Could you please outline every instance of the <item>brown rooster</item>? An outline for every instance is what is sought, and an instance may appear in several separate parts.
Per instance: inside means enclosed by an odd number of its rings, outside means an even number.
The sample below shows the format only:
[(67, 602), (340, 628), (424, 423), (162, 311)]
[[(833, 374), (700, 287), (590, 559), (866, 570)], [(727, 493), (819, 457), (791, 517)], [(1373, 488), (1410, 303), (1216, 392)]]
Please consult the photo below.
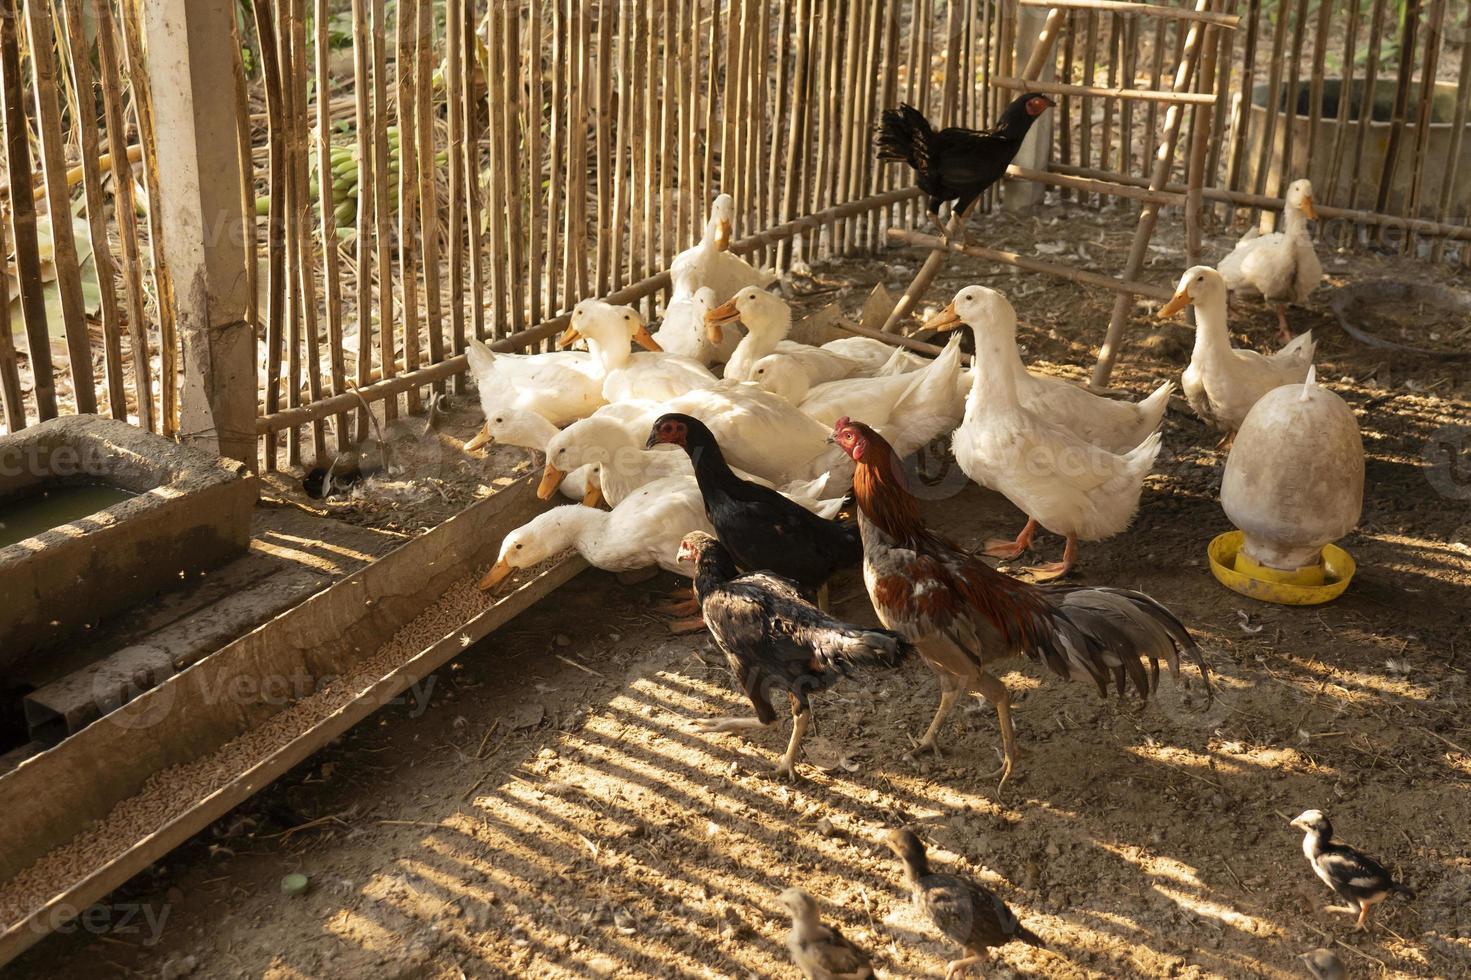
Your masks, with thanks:
[(1162, 605), (1144, 593), (1108, 587), (1033, 586), (1004, 575), (925, 528), (916, 501), (907, 488), (900, 461), (885, 440), (867, 425), (843, 417), (836, 423), (833, 438), (857, 463), (853, 486), (863, 543), (865, 581), (877, 614), (885, 626), (911, 642), (940, 679), (942, 693), (939, 707), (917, 750), (936, 749), (940, 727), (957, 700), (967, 691), (979, 694), (996, 707), (1005, 756), (1000, 772), (1003, 784), (1014, 768), (1017, 756), (1007, 687), (991, 672), (992, 665), (1021, 653), (1041, 662), (1061, 677), (1088, 676), (1106, 696), (1111, 680), (1122, 697), (1130, 682), (1144, 698), (1156, 687), (1161, 658), (1178, 678), (1179, 654), (1186, 653), (1199, 667), (1210, 697), (1209, 673), (1200, 651), (1183, 625)]

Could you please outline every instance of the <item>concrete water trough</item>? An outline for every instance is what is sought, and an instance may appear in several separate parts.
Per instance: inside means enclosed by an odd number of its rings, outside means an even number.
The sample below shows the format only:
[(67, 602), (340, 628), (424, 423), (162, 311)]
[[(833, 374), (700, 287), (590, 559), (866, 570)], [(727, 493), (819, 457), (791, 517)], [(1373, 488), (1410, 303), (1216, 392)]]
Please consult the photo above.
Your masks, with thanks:
[(524, 573), (499, 595), (482, 594), (474, 584), (494, 561), (504, 534), (549, 507), (536, 497), (532, 476), (504, 488), (211, 654), (0, 776), (0, 913), (0, 967), (100, 899), (378, 709), (407, 695), (426, 705), (433, 689), (433, 672), (458, 655), (494, 656), (493, 648), (472, 649), (476, 643), (589, 566), (571, 552)]
[(118, 421), (94, 416), (71, 416), (47, 421), (0, 438), (0, 668), (77, 636), (104, 619), (198, 575), (244, 552), (249, 542), (251, 512), (257, 498), (257, 485), (243, 464), (220, 459)]
[[(1276, 110), (1279, 114), (1270, 154), (1265, 162), (1268, 194), (1280, 194), (1287, 181), (1311, 175), (1317, 202), (1347, 207), (1357, 186), (1357, 206), (1374, 209), (1392, 131), (1396, 80), (1381, 78), (1376, 81), (1369, 121), (1361, 123), (1366, 87), (1363, 79), (1354, 79), (1348, 88), (1347, 116), (1341, 128), (1337, 118), (1344, 89), (1342, 78), (1325, 78), (1317, 142), (1313, 142), (1310, 81), (1299, 83), (1292, 129), (1298, 172), (1283, 175), (1281, 171), (1285, 137), (1288, 86), (1283, 85)], [(1454, 82), (1437, 82), (1432, 96), (1426, 146), (1428, 164), (1421, 168), (1420, 218), (1435, 219), (1444, 180), (1454, 180), (1448, 215), (1457, 221), (1471, 210), (1471, 139), (1462, 138), (1458, 159), (1449, 169), (1444, 165), (1454, 140), (1457, 91)], [(1411, 156), (1418, 139), (1417, 123), (1420, 89), (1418, 82), (1409, 88), (1407, 109), (1394, 176), (1384, 211), (1407, 216), (1412, 185), (1417, 173)], [(1260, 83), (1252, 88), (1246, 159), (1246, 184), (1254, 187), (1261, 169), (1270, 88)], [(1336, 182), (1330, 187), (1326, 183), (1333, 148), (1341, 135), (1345, 149)], [(1361, 127), (1365, 128), (1363, 158), (1355, 182), (1353, 160)]]

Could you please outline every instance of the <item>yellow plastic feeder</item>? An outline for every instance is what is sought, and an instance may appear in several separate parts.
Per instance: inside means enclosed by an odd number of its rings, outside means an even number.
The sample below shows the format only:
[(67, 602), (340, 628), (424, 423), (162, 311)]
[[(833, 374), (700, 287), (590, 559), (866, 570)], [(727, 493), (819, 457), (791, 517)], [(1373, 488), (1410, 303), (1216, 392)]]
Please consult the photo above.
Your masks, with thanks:
[(1222, 482), (1221, 503), (1227, 517), (1240, 529), (1219, 535), (1209, 544), (1208, 555), (1214, 577), (1231, 590), (1261, 601), (1292, 605), (1310, 605), (1330, 601), (1343, 593), (1356, 569), (1351, 557), (1333, 542), (1356, 527), (1362, 510), (1364, 467), (1362, 441), (1352, 411), (1338, 396), (1316, 385), (1313, 371), (1304, 384), (1280, 386), (1261, 397), (1247, 415), (1233, 443)]

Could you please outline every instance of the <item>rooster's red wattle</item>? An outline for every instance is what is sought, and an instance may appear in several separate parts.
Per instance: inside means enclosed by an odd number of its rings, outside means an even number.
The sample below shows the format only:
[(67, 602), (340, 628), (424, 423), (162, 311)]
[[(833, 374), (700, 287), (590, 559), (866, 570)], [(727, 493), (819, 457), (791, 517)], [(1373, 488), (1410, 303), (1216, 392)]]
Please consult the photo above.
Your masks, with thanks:
[(988, 668), (1019, 653), (1041, 662), (1060, 677), (1088, 676), (1105, 696), (1112, 682), (1121, 696), (1130, 684), (1145, 698), (1157, 685), (1160, 659), (1177, 678), (1181, 652), (1198, 665), (1210, 697), (1209, 673), (1200, 650), (1184, 626), (1161, 603), (1140, 592), (1109, 587), (1035, 586), (1006, 576), (927, 529), (905, 481), (900, 460), (881, 436), (864, 424), (843, 417), (835, 424), (834, 439), (857, 463), (853, 486), (863, 543), (865, 583), (882, 624), (910, 641), (942, 681), (941, 703), (918, 748), (935, 748), (940, 727), (957, 700), (967, 691), (982, 695), (996, 707), (1004, 745), (1003, 782), (1013, 769), (1017, 755), (1007, 688)]

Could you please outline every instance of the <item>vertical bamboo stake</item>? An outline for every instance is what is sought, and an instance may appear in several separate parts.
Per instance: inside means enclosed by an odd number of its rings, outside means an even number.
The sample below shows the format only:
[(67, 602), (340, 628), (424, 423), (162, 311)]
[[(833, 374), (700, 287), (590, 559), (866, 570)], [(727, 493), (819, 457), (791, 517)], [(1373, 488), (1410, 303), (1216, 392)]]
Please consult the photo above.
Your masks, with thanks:
[[(1201, 217), (1207, 152), (1211, 140), (1213, 116), (1208, 106), (1197, 105), (1192, 108), (1191, 139), (1187, 165), (1187, 199), (1185, 209), (1186, 243), (1186, 263), (1189, 268), (1200, 264), (1202, 245)], [(1215, 25), (1205, 27), (1197, 89), (1207, 89), (1216, 83), (1216, 65), (1218, 50)], [(1217, 90), (1217, 98), (1223, 94)]]
[[(1138, 162), (1140, 175), (1147, 177), (1150, 170), (1149, 151), (1157, 130), (1158, 116), (1158, 104), (1150, 103), (1145, 109), (1146, 119), (1140, 145)], [(1167, 22), (1164, 17), (1155, 18), (1156, 29), (1151, 62), (1149, 88), (1157, 89), (1164, 70), (1164, 60)], [(1121, 167), (1122, 172), (1131, 174), (1134, 162), (1130, 159), (1126, 166)], [(1126, 112), (1130, 107), (1130, 100), (1125, 100)], [(1132, 40), (1137, 41), (1137, 30)]]
[[(1304, 171), (1314, 183), (1315, 192), (1320, 186), (1326, 202), (1331, 195), (1324, 179), (1329, 162), (1327, 155), (1321, 151), (1320, 134), (1325, 83), (1324, 77), (1328, 36), (1331, 25), (1332, 4), (1320, 1), (1315, 29), (1313, 54), (1309, 87), (1309, 135), (1307, 155)], [(1299, 35), (1304, 29), (1299, 24)]]
[(1368, 133), (1373, 116), (1373, 109), (1377, 94), (1378, 70), (1386, 5), (1386, 0), (1373, 0), (1370, 33), (1367, 50), (1367, 62), (1365, 71), (1364, 96), (1361, 100), (1351, 175), (1350, 192), (1348, 207), (1355, 210), (1359, 207), (1362, 168)]
[[(1286, 6), (1287, 0), (1279, 0), (1277, 8), (1269, 70), (1268, 93), (1265, 105), (1263, 132), (1254, 189), (1256, 194), (1261, 195), (1267, 191), (1276, 134), (1276, 129), (1282, 97), (1282, 71), (1286, 50), (1287, 27), (1290, 17)], [(1261, 212), (1259, 208), (1253, 217), (1254, 221), (1261, 221)]]
[(1397, 166), (1400, 147), (1403, 137), (1410, 88), (1414, 71), (1416, 46), (1421, 0), (1405, 0), (1401, 26), (1399, 60), (1389, 138), (1379, 182), (1375, 210), (1382, 213), (1388, 209), (1388, 200)]
[[(659, 266), (667, 269), (675, 253), (675, 230), (677, 213), (676, 186), (678, 152), (674, 130), (676, 103), (676, 69), (674, 57), (677, 32), (673, 0), (664, 0), (661, 12), (662, 22), (661, 69), (657, 76), (661, 92), (659, 129), (660, 207), (659, 246)], [(579, 164), (579, 171), (586, 170)]]
[[(1105, 170), (1109, 170), (1113, 149), (1113, 130), (1116, 108), (1114, 99), (1110, 98), (1104, 101), (1099, 168)], [(1120, 50), (1121, 44), (1120, 16), (1110, 16), (1108, 79), (1109, 88), (1118, 87), (1120, 74), (1121, 62)], [(1121, 162), (1119, 169), (1124, 169)]]
[[(466, 63), (463, 37), (465, 0), (448, 0), (445, 23), (445, 101), (448, 131), (447, 155), (448, 189), (447, 243), (449, 304), (448, 313), (451, 330), (450, 355), (459, 355), (466, 347), (465, 245), (466, 149), (469, 142), (466, 136), (466, 120), (463, 109), (470, 101), (466, 75), (473, 62)], [(458, 395), (464, 388), (464, 374), (455, 376), (454, 390)]]
[[(156, 431), (157, 419), (152, 404), (153, 388), (147, 334), (147, 323), (132, 168), (127, 153), (114, 153), (110, 155), (115, 199), (114, 207), (122, 253), (130, 348), (132, 355), (135, 398), (140, 426), (150, 431)], [(98, 56), (107, 140), (110, 147), (126, 146), (127, 140), (123, 101), (123, 86), (116, 25), (110, 3), (97, 3), (96, 7)]]
[(526, 324), (531, 302), (528, 282), (521, 271), (535, 261), (523, 254), (525, 239), (522, 227), (530, 227), (529, 202), (538, 183), (522, 188), (522, 178), (526, 172), (518, 165), (529, 151), (531, 136), (525, 125), (523, 109), (527, 99), (527, 86), (523, 85), (519, 9), (507, 4), (502, 8), (503, 40), (501, 47), (506, 58), (503, 114), (501, 171), (505, 179), (503, 200), (509, 204), (509, 221), (505, 222), (505, 257), (497, 274), (507, 276), (508, 321), (503, 318), (502, 330), (517, 332)]
[(570, 295), (565, 305), (569, 308), (588, 292), (588, 278), (586, 238), (589, 163), (588, 158), (588, 112), (587, 88), (589, 72), (589, 32), (583, 3), (576, 1), (573, 5), (573, 36), (575, 40), (575, 81), (572, 87), (574, 102), (571, 118), (573, 128), (571, 136), (572, 164), (572, 198), (567, 216), (570, 226), (566, 235), (565, 252), (568, 268), (564, 270), (564, 282)]
[(60, 84), (53, 42), (55, 35), (49, 0), (32, 0), (24, 4), (35, 83), (33, 93), (52, 239), (53, 258), (61, 304), (75, 398), (79, 413), (96, 413), (97, 405), (91, 355), (70, 206), (70, 189), (66, 179), (67, 166), (62, 143), (62, 124), (58, 95)]
[(541, 50), (543, 35), (540, 3), (533, 0), (530, 7), (526, 48), (527, 84), (527, 101), (524, 112), (525, 154), (528, 168), (526, 190), (528, 205), (528, 238), (526, 259), (529, 294), (529, 322), (541, 321), (544, 309), (541, 276), (543, 220), (540, 207), (544, 199), (541, 137), (544, 97), (544, 72), (541, 61)]
[[(343, 314), (333, 189), (331, 96), (329, 66), (330, 52), (328, 38), (329, 0), (316, 0), (315, 10), (317, 134), (318, 197), (329, 367), (333, 396), (346, 391), (346, 372), (343, 339)], [(348, 414), (342, 413), (336, 417), (334, 424), (336, 444), (339, 451), (352, 441)], [(359, 172), (358, 198), (367, 192)]]
[[(1254, 96), (1257, 50), (1261, 16), (1262, 0), (1248, 0), (1247, 26), (1242, 59), (1241, 96), (1231, 143), (1232, 154), (1227, 181), (1229, 189), (1236, 191), (1242, 190), (1243, 172), (1247, 150), (1251, 109), (1254, 102)], [(1230, 208), (1230, 218), (1234, 221), (1236, 209), (1234, 205)]]
[(39, 419), (43, 421), (58, 416), (49, 333), (42, 287), (37, 220), (32, 184), (29, 133), (23, 102), (27, 81), (22, 75), (18, 26), (20, 22), (15, 0), (0, 0), (0, 80), (3, 84), (3, 106), (11, 222), (22, 313)]
[(712, 0), (709, 31), (707, 41), (707, 73), (705, 131), (705, 146), (702, 187), (703, 195), (700, 211), (702, 221), (709, 203), (719, 192), (715, 174), (715, 156), (725, 148), (716, 149), (718, 144), (716, 139), (718, 114), (717, 98), (720, 88), (721, 21), (719, 0)]
[[(1072, 96), (1064, 93), (1058, 100), (1059, 141), (1058, 146), (1059, 162), (1065, 166), (1074, 164), (1072, 135), (1074, 102)], [(1074, 74), (1076, 28), (1078, 19), (1075, 11), (1068, 11), (1063, 40), (1063, 66), (1059, 76), (1062, 82), (1070, 85), (1077, 84)], [(1059, 193), (1061, 199), (1065, 201), (1072, 200), (1075, 193), (1072, 188), (1062, 188)]]
[[(372, 137), (371, 142), (373, 185), (374, 253), (376, 262), (378, 335), (380, 350), (381, 375), (385, 380), (397, 375), (397, 344), (394, 327), (397, 321), (393, 314), (394, 291), (392, 273), (392, 247), (394, 224), (390, 191), (393, 180), (393, 169), (388, 131), (390, 115), (387, 48), (388, 25), (384, 0), (368, 0), (371, 23), (372, 51)], [(384, 420), (390, 422), (398, 417), (399, 397), (395, 395), (384, 400)], [(400, 153), (400, 173), (402, 169), (402, 157)]]
[(259, 267), (258, 220), (256, 212), (255, 175), (249, 93), (243, 55), (244, 41), (237, 18), (231, 18), (232, 73), (235, 86), (237, 157), (242, 178), (240, 184), (240, 202), (246, 266), (245, 275), (247, 297), (245, 315), (252, 328), (258, 332), (260, 327), (259, 302)]
[[(444, 360), (444, 328), (442, 302), (440, 250), (440, 215), (436, 175), (436, 115), (433, 109), (432, 69), (438, 55), (433, 35), (433, 0), (418, 0), (415, 58), (417, 104), (414, 112), (416, 136), (415, 147), (418, 157), (416, 173), (419, 184), (420, 227), (425, 304), (425, 323), (427, 332), (430, 364)], [(444, 381), (437, 381), (432, 388), (437, 394), (444, 391)]]
[[(418, 145), (420, 137), (418, 116), (417, 75), (414, 52), (418, 26), (417, 0), (399, 0), (396, 21), (396, 53), (395, 60), (399, 145), (398, 209), (399, 213), (398, 246), (402, 295), (401, 320), (403, 327), (404, 367), (406, 372), (415, 371), (421, 363), (420, 312), (416, 247), (418, 236)], [(405, 392), (409, 414), (417, 414), (423, 409), (420, 389), (416, 387)]]
[[(796, 23), (798, 27), (795, 46), (791, 108), (789, 112), (785, 155), (787, 160), (780, 216), (782, 222), (793, 220), (802, 202), (801, 176), (804, 172), (809, 148), (808, 121), (811, 102), (808, 96), (810, 90), (811, 60), (809, 49), (809, 31), (805, 28), (810, 23), (812, 0), (796, 0)], [(778, 243), (775, 262), (780, 269), (788, 267), (792, 253), (792, 242), (788, 240)]]
[[(616, 0), (599, 0), (597, 29), (598, 33), (596, 82), (594, 111), (596, 116), (595, 148), (597, 197), (594, 280), (596, 293), (601, 296), (610, 292), (610, 239), (615, 232), (611, 220), (612, 174), (611, 170), (613, 137), (610, 114), (614, 111), (613, 89), (616, 65), (612, 39)], [(688, 89), (686, 85), (680, 108), (682, 114), (688, 112)]]
[(547, 196), (545, 269), (548, 312), (564, 309), (558, 298), (559, 251), (556, 245), (562, 237), (559, 233), (564, 216), (562, 193), (567, 176), (564, 159), (566, 130), (567, 74), (570, 69), (566, 46), (568, 37), (566, 0), (552, 0), (551, 48), (550, 71), (552, 78), (547, 172), (548, 176)]
[[(850, 135), (859, 97), (862, 29), (861, 22), (861, 4), (848, 4), (844, 12), (847, 19), (842, 84), (840, 144), (837, 148), (837, 180), (835, 186), (834, 200), (849, 197), (853, 172), (856, 168), (855, 149)], [(839, 254), (847, 254), (851, 245), (848, 232), (850, 222), (845, 220), (833, 228), (834, 250)]]
[[(1459, 164), (1468, 112), (1468, 107), (1471, 103), (1471, 54), (1463, 47), (1459, 72), (1456, 101), (1452, 124), (1451, 136), (1440, 174), (1440, 189), (1436, 212), (1436, 221), (1443, 224), (1447, 221), (1460, 169)], [(1446, 243), (1446, 238), (1439, 238), (1432, 249), (1432, 261), (1438, 262), (1442, 260)], [(1463, 243), (1461, 250), (1463, 257), (1471, 257), (1471, 248)]]
[[(253, 7), (261, 58), (261, 71), (267, 106), (268, 187), (269, 201), (267, 220), (267, 289), (264, 412), (268, 415), (280, 410), (280, 404), (286, 294), (285, 248), (286, 194), (286, 162), (285, 155), (287, 122), (284, 111), (283, 78), (279, 57), (280, 49), (276, 31), (277, 19), (273, 0), (256, 0)], [(266, 470), (275, 470), (279, 464), (276, 432), (267, 432), (264, 437), (264, 461)], [(144, 360), (147, 355), (146, 340), (135, 331), (134, 345), (143, 342)], [(125, 185), (123, 181), (114, 181), (119, 192)], [(109, 4), (98, 4), (98, 10), (105, 10)]]
[[(1274, 195), (1296, 177), (1294, 154), (1299, 102), (1301, 95), (1301, 61), (1306, 38), (1306, 19), (1308, 11), (1308, 0), (1298, 0), (1292, 36), (1288, 87), (1286, 91), (1285, 112), (1283, 123), (1283, 138), (1282, 163), (1277, 177), (1276, 190), (1270, 190)], [(1269, 188), (1275, 186), (1269, 183)]]
[[(85, 204), (100, 294), (101, 325), (104, 337), (104, 360), (110, 415), (117, 419), (127, 419), (126, 399), (123, 378), (119, 315), (112, 255), (102, 197), (101, 176), (96, 163), (100, 155), (97, 127), (96, 100), (90, 46), (86, 40), (80, 0), (63, 0), (69, 66), (72, 71), (79, 104), (83, 107), (73, 126), (80, 139)], [(9, 322), (0, 326), (0, 333), (10, 334)], [(8, 310), (8, 303), (0, 309)]]
[[(762, 215), (768, 228), (781, 223), (782, 179), (781, 163), (786, 162), (790, 166), (791, 144), (782, 142), (782, 134), (789, 115), (795, 110), (791, 90), (794, 84), (791, 72), (791, 39), (795, 3), (781, 3), (777, 31), (777, 44), (773, 80), (775, 84), (773, 109), (770, 120), (770, 147), (766, 157), (768, 166), (764, 187), (767, 194), (767, 207)], [(768, 263), (776, 260), (777, 250), (773, 247), (761, 250), (761, 260)], [(892, 98), (887, 91), (884, 98)]]
[[(484, 107), (488, 130), (488, 200), (485, 208), (486, 246), (494, 316), (488, 336), (499, 337), (506, 333), (520, 306), (515, 281), (519, 279), (518, 253), (513, 260), (510, 246), (510, 229), (514, 223), (519, 230), (521, 202), (512, 190), (519, 172), (518, 159), (513, 151), (515, 110), (511, 105), (518, 82), (511, 81), (513, 73), (519, 73), (519, 47), (513, 44), (504, 9), (492, 3), (486, 17), (487, 34), (486, 97)], [(482, 187), (479, 172), (472, 172), (471, 179), (475, 186)]]
[[(493, 64), (480, 64), (481, 41), (478, 35), (474, 0), (460, 0), (462, 55), (462, 99), (459, 106), (451, 105), (450, 110), (461, 115), (460, 129), (464, 140), (460, 168), (465, 213), (469, 283), (470, 335), (483, 340), (486, 335), (486, 293), (484, 259), (486, 243), (482, 221), (481, 176), (481, 144), (483, 129), (480, 123), (480, 111), (485, 105), (479, 100), (475, 80), (478, 67), (489, 92)], [(456, 393), (464, 393), (468, 377), (457, 376)], [(457, 334), (455, 354), (464, 352), (466, 338)], [(497, 295), (497, 313), (501, 298)]]
[(700, 237), (703, 216), (702, 159), (700, 151), (701, 125), (704, 117), (701, 100), (700, 17), (701, 5), (698, 1), (679, 5), (690, 13), (686, 28), (684, 96), (681, 100), (682, 131), (685, 142), (685, 161), (681, 174), (683, 197), (686, 201), (687, 225), (686, 243), (691, 243)]
[[(357, 210), (355, 217), (354, 269), (355, 273), (355, 308), (358, 324), (358, 344), (356, 383), (359, 388), (371, 383), (374, 339), (372, 308), (373, 232), (377, 183), (387, 177), (378, 171), (372, 148), (373, 144), (371, 96), (372, 92), (371, 65), (372, 28), (365, 0), (351, 0), (353, 48), (355, 131), (355, 153), (358, 176)], [(357, 412), (354, 441), (361, 442), (369, 438), (371, 421), (365, 407)]]
[(1350, 6), (1343, 57), (1343, 67), (1335, 116), (1337, 125), (1327, 177), (1322, 193), (1326, 203), (1338, 203), (1340, 199), (1337, 189), (1342, 171), (1343, 153), (1346, 143), (1349, 113), (1352, 98), (1361, 10), (1361, 0), (1350, 0)]
[[(285, 262), (286, 402), (288, 407), (299, 407), (302, 383), (300, 357), (302, 345), (301, 318), (304, 307), (301, 294), (300, 259), (300, 242), (304, 189), (299, 184), (297, 164), (299, 127), (296, 103), (301, 94), (298, 87), (293, 25), (297, 0), (282, 0), (283, 16), (278, 37), (278, 54), (282, 85), (285, 202), (284, 215), (285, 240), (284, 244)], [(302, 462), (299, 425), (287, 429), (287, 466), (297, 466)]]
[(629, 259), (626, 253), (631, 249), (628, 219), (630, 195), (632, 128), (632, 111), (629, 80), (633, 63), (633, 44), (630, 35), (635, 0), (624, 0), (617, 4), (619, 17), (618, 45), (617, 128), (613, 159), (613, 203), (611, 263), (612, 276), (610, 288), (620, 288), (628, 279), (627, 272)]
[[(306, 0), (293, 0), (290, 17), (294, 100), (293, 133), (295, 150), (297, 199), (295, 233), (297, 266), (296, 281), (298, 290), (297, 299), (306, 348), (308, 396), (313, 403), (322, 399), (322, 353), (319, 333), (315, 245), (310, 218), (311, 183), (307, 135), (310, 131), (308, 104), (308, 49), (306, 37)], [(320, 462), (328, 453), (324, 421), (314, 421), (311, 426), (314, 452)]]
[[(1408, 198), (1400, 210), (1402, 215), (1412, 218), (1421, 218), (1421, 201), (1424, 185), (1424, 171), (1431, 122), (1442, 30), (1445, 11), (1445, 0), (1433, 0), (1426, 26), (1418, 110), (1416, 116), (1416, 134), (1410, 168), (1411, 180)], [(1404, 248), (1406, 254), (1414, 254), (1417, 237), (1412, 231), (1405, 239)]]
[[(4, 410), (5, 425), (10, 434), (25, 429), (27, 423), (25, 407), (20, 383), (17, 354), (10, 325), (6, 323), (0, 330), (0, 405)], [(0, 308), (8, 312), (10, 307), (9, 275), (0, 275)], [(8, 255), (4, 224), (0, 221), (0, 255)]]
[[(884, 57), (882, 63), (883, 87), (878, 106), (869, 121), (871, 126), (877, 123), (880, 111), (896, 104), (899, 87), (898, 78), (901, 58), (900, 47), (900, 18), (898, 6), (903, 0), (885, 0), (884, 17), (886, 38)], [(900, 213), (899, 207), (889, 207), (879, 213), (873, 227), (869, 243), (869, 251), (877, 251), (888, 228), (892, 226)], [(884, 169), (869, 150), (868, 157), (871, 166), (870, 193), (876, 193), (888, 186), (884, 178)], [(988, 3), (982, 6), (989, 10)]]
[[(1082, 84), (1090, 89), (1094, 86), (1097, 57), (1098, 17), (1096, 10), (1086, 10), (1085, 46)], [(1086, 168), (1094, 168), (1094, 158), (1092, 150), (1093, 99), (1084, 95), (1081, 99), (1081, 124), (1079, 144), (1080, 164)], [(1080, 193), (1079, 198), (1080, 203), (1088, 203), (1088, 196)], [(1102, 203), (1101, 195), (1091, 202), (1096, 206)]]
[[(1214, 138), (1210, 140), (1204, 182), (1211, 186), (1218, 186), (1221, 178), (1222, 161), (1224, 153), (1224, 138), (1229, 129), (1228, 106), (1233, 71), (1232, 56), (1238, 31), (1221, 29), (1215, 32), (1217, 39), (1218, 76), (1214, 84), (1216, 102), (1212, 109), (1212, 131)], [(1225, 11), (1234, 15), (1238, 12), (1240, 0), (1230, 0)], [(1210, 210), (1213, 217), (1223, 206), (1213, 203)]]

